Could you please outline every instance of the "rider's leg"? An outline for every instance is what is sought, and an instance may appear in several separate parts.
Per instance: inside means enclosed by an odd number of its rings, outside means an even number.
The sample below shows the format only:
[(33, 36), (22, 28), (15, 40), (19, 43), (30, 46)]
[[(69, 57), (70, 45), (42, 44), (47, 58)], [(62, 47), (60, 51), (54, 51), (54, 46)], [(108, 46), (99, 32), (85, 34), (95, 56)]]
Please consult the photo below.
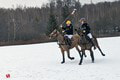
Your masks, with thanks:
[(69, 35), (65, 35), (64, 37), (65, 39), (65, 43), (70, 46), (71, 46), (71, 40), (69, 39)]
[(94, 42), (94, 41), (93, 37), (91, 33), (88, 33), (87, 36), (89, 37), (89, 41), (92, 43), (92, 47), (93, 45), (95, 50), (96, 48)]
[(65, 44), (68, 45), (68, 42), (67, 41), (68, 37), (66, 35), (64, 36)]
[(73, 36), (74, 35), (68, 35), (68, 37), (70, 40)]
[(68, 42), (71, 47), (72, 41), (71, 40), (73, 36), (74, 35), (68, 35)]

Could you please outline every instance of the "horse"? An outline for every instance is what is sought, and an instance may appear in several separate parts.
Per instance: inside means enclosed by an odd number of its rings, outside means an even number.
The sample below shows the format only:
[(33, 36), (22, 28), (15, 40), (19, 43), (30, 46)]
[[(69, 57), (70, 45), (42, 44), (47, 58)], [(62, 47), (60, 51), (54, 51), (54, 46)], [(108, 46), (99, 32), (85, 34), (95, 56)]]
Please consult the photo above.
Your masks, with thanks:
[[(86, 39), (86, 35), (81, 31), (83, 30), (76, 30), (78, 34), (80, 37), (79, 45), (81, 48), (82, 56), (81, 54), (81, 59), (79, 65), (81, 65), (83, 60), (83, 55), (85, 54), (85, 50), (89, 50), (90, 51), (90, 55), (92, 60), (92, 63), (94, 63), (94, 54), (92, 48), (93, 46), (91, 42), (90, 42)], [(93, 34), (93, 42), (96, 47), (97, 47), (100, 52), (102, 56), (106, 56), (105, 55), (102, 51), (95, 36)]]
[[(78, 46), (80, 39), (79, 41), (80, 37), (78, 34), (74, 34), (71, 40), (72, 44), (71, 42), (71, 46), (66, 45), (64, 37), (64, 35), (62, 35), (59, 31), (55, 29), (49, 36), (51, 40), (51, 38), (56, 38), (58, 42), (62, 55), (62, 60), (61, 64), (65, 63), (65, 50), (67, 53), (67, 55), (70, 60), (73, 60), (74, 58), (75, 57), (71, 57), (70, 54), (70, 49), (74, 48), (75, 47), (79, 54), (79, 55), (81, 59), (82, 54), (81, 56), (81, 51)], [(86, 56), (85, 53), (84, 56)]]

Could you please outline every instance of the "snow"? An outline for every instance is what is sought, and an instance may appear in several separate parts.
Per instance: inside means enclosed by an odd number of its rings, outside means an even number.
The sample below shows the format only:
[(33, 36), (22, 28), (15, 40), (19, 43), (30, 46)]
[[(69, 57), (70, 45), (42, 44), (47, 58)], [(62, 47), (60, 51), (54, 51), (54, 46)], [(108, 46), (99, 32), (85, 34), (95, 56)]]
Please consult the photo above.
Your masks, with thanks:
[[(120, 37), (114, 37), (110, 38), (102, 38), (98, 39), (101, 48), (106, 55), (104, 58), (97, 49), (94, 52), (95, 59), (95, 63), (91, 63), (91, 59), (87, 50), (86, 52), (87, 56), (88, 57), (83, 59), (83, 63), (82, 65), (78, 65), (80, 59), (79, 55), (75, 49), (72, 49), (71, 52), (71, 56), (75, 57), (75, 60), (72, 61), (67, 58), (67, 54), (66, 57), (66, 63), (64, 64), (60, 64), (60, 63), (62, 60), (62, 56), (59, 48), (56, 42), (52, 43), (36, 44), (30, 45), (14, 46), (10, 46), (0, 47), (0, 80), (120, 80), (120, 47)], [(11, 77), (7, 79), (5, 75), (10, 73)]]

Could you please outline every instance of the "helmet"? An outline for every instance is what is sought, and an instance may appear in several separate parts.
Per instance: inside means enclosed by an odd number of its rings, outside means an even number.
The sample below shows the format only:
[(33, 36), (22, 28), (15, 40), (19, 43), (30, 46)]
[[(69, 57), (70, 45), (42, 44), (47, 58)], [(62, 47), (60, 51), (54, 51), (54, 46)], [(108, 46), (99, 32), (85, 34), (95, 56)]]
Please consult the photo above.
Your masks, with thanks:
[(66, 24), (71, 24), (71, 22), (72, 21), (68, 20), (67, 19)]
[(86, 22), (86, 19), (85, 18), (81, 18), (80, 21), (80, 22), (84, 21), (82, 22)]

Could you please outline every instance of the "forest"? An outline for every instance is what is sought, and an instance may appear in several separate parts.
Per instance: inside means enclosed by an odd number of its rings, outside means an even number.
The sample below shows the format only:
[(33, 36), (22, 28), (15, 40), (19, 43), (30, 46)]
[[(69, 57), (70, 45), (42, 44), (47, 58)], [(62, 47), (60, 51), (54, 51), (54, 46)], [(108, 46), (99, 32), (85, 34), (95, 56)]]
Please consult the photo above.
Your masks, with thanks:
[(7, 8), (9, 9), (4, 8), (0, 8), (0, 45), (22, 44), (34, 43), (49, 42), (54, 40), (48, 40), (48, 36), (54, 29), (59, 28), (59, 26), (65, 19), (73, 10), (73, 9), (77, 9), (76, 13), (72, 16), (70, 18), (75, 29), (80, 27), (80, 23), (79, 22), (80, 18), (86, 18), (89, 24), (92, 29), (92, 32), (95, 36), (100, 37), (107, 37), (120, 36), (120, 0), (119, 1), (111, 2), (101, 2), (96, 4), (90, 3), (92, 4), (87, 4), (81, 5), (80, 0), (50, 0), (49, 3), (45, 4), (43, 4), (41, 8), (37, 7), (31, 7), (19, 6), (16, 8)]

